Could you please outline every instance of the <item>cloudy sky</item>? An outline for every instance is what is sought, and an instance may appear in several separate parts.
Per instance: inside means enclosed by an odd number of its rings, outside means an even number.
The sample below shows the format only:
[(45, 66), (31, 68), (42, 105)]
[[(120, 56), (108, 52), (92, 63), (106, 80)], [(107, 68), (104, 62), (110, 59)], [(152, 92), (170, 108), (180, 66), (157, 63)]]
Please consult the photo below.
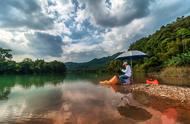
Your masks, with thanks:
[(190, 0), (116, 0), (0, 0), (0, 47), (12, 49), (14, 56), (14, 60), (19, 61), (27, 57), (35, 59), (37, 58), (44, 59), (48, 61), (56, 59), (57, 60), (67, 62), (69, 61), (80, 62), (88, 61), (94, 58), (97, 58), (113, 54), (120, 51), (126, 50), (131, 43), (144, 36), (151, 34), (161, 26), (173, 21), (178, 17), (190, 15)]

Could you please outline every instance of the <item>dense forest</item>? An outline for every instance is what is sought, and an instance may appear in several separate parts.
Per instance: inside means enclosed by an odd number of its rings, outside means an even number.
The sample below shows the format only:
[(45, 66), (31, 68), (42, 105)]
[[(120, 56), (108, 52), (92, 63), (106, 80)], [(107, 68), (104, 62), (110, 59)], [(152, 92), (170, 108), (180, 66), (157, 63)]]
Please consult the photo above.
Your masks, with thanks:
[(157, 31), (153, 34), (143, 38), (130, 45), (129, 50), (139, 50), (144, 52), (148, 54), (150, 56), (149, 57), (137, 63), (136, 64), (135, 68), (151, 71), (159, 70), (166, 67), (177, 66), (186, 66), (190, 65), (190, 16), (186, 17), (183, 17), (179, 18), (178, 17), (176, 21), (161, 27), (160, 30)]
[(17, 74), (36, 74), (53, 73), (65, 73), (66, 71), (66, 67), (64, 63), (56, 61), (46, 62), (43, 60), (38, 60), (38, 59), (34, 61), (33, 60), (29, 58), (25, 58), (22, 62), (16, 62), (11, 60), (13, 56), (12, 57), (11, 51), (10, 49), (6, 49), (0, 48), (0, 74), (8, 74), (12, 73)]

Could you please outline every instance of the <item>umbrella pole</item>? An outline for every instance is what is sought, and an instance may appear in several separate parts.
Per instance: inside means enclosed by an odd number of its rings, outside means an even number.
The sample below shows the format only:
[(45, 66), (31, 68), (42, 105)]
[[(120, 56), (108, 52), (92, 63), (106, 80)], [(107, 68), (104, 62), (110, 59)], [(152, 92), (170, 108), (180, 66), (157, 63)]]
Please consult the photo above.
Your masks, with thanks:
[[(131, 73), (133, 69), (132, 66), (133, 68), (132, 61), (132, 57), (131, 60)], [(131, 83), (133, 83), (133, 75), (132, 73), (131, 79)]]

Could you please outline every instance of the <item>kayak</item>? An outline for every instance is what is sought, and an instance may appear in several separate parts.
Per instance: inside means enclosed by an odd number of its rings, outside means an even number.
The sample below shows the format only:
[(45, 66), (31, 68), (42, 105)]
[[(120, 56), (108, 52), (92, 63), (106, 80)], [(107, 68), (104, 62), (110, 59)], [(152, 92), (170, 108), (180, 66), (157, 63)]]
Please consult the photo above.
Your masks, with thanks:
[(119, 83), (119, 80), (117, 76), (114, 76), (109, 80), (100, 81), (99, 83), (102, 84), (114, 85)]
[(158, 85), (159, 84), (158, 80), (146, 80), (146, 84), (151, 84)]

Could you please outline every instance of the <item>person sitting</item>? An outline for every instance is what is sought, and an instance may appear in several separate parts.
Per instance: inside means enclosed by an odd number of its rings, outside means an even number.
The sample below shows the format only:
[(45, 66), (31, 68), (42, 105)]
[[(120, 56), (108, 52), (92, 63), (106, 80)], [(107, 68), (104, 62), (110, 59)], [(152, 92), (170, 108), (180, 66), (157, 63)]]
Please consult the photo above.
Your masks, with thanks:
[(123, 84), (130, 84), (130, 78), (132, 74), (131, 75), (132, 71), (131, 73), (131, 67), (126, 63), (128, 62), (124, 62), (123, 65), (124, 67), (125, 65), (125, 69), (120, 70), (125, 74), (119, 76), (115, 75), (109, 80), (100, 81), (100, 84), (109, 84), (111, 85), (120, 84), (118, 83)]
[(126, 69), (121, 69), (121, 70), (124, 74), (119, 76), (119, 79), (122, 84), (130, 84), (130, 78), (132, 74), (132, 71), (130, 65), (129, 66), (127, 62), (124, 62), (123, 65), (125, 68)]

